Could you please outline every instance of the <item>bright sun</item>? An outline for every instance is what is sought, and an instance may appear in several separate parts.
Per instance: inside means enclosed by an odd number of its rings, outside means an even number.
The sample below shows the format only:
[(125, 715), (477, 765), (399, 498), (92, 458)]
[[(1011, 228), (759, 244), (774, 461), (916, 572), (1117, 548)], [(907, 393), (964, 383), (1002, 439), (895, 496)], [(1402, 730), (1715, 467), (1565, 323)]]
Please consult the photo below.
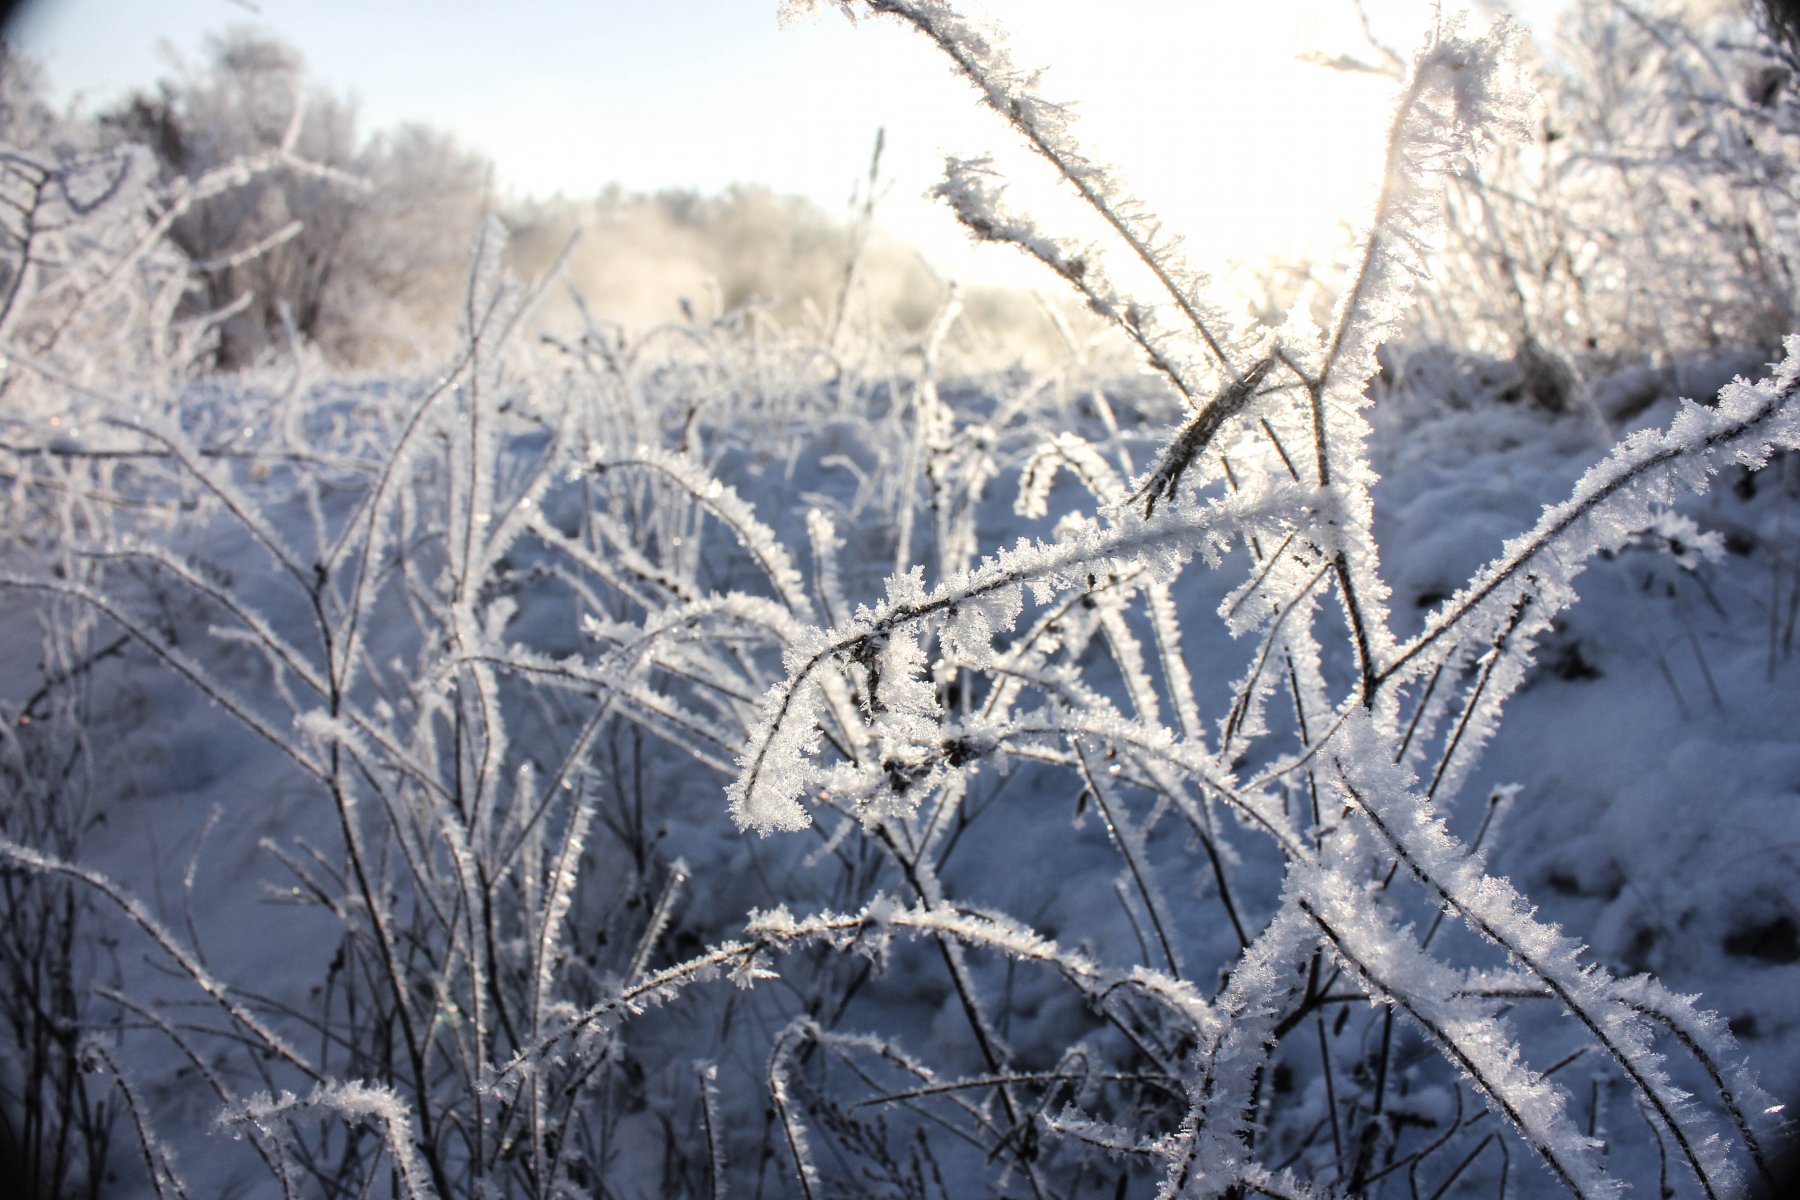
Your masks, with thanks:
[[(1177, 5), (1147, 0), (1114, 0), (1102, 21), (1088, 0), (990, 0), (981, 8), (1008, 33), (1012, 56), (1020, 66), (1045, 65), (1040, 92), (1051, 100), (1073, 100), (1079, 139), (1117, 172), (1168, 228), (1183, 235), (1193, 258), (1212, 268), (1280, 255), (1328, 255), (1348, 226), (1358, 226), (1372, 201), (1396, 82), (1377, 72), (1341, 68), (1349, 59), (1382, 66), (1382, 53), (1368, 42), (1351, 0), (1286, 0), (1254, 5), (1208, 1)], [(918, 143), (931, 143), (912, 168), (934, 171), (937, 154), (992, 155), (1026, 208), (1039, 213), (1054, 205), (1053, 186), (994, 118), (968, 114), (969, 92), (938, 79), (938, 89), (964, 112), (946, 123), (939, 103), (920, 104), (918, 122), (943, 121)], [(1009, 273), (992, 258), (970, 256), (935, 218), (897, 188), (885, 216), (895, 231), (923, 242), (934, 257), (961, 260), (974, 274)], [(1372, 9), (1378, 34), (1402, 54), (1410, 54), (1438, 16), (1435, 4), (1388, 0)], [(896, 30), (864, 28), (859, 35), (895, 37)]]

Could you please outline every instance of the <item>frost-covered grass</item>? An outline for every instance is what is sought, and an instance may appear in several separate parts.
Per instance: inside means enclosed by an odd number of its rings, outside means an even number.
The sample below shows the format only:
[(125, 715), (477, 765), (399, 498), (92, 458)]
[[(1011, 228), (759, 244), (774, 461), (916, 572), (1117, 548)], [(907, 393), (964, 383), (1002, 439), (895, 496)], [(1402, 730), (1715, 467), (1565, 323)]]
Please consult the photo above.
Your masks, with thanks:
[[(849, 370), (813, 339), (740, 312), (632, 338), (597, 322), (573, 342), (525, 346), (514, 336), (536, 295), (501, 272), (498, 227), (483, 230), (468, 284), (461, 351), (429, 380), (314, 378), (306, 368), (192, 382), (91, 376), (22, 306), (12, 341), (4, 637), (9, 653), (4, 731), (8, 1131), (24, 1173), (68, 1190), (168, 1195), (1619, 1195), (1626, 1186), (1722, 1197), (1779, 1172), (1776, 1092), (1800, 1083), (1790, 829), (1800, 757), (1792, 737), (1800, 352), (1689, 402), (1659, 390), (1618, 429), (1603, 385), (1590, 412), (1548, 417), (1484, 396), (1480, 364), (1434, 348), (1376, 359), (1413, 294), (1442, 176), (1508, 116), (1504, 30), (1474, 37), (1449, 24), (1421, 50), (1394, 121), (1389, 170), (1356, 271), (1328, 326), (1251, 327), (1229, 316), (985, 33), (933, 0), (868, 3), (930, 37), (1107, 224), (1123, 252), (1110, 260), (1006, 211), (979, 166), (954, 164), (943, 191), (972, 230), (1035, 254), (1140, 348), (1152, 377), (1121, 384), (1068, 369), (956, 379), (942, 365), (954, 299), (920, 341)], [(69, 244), (116, 256), (168, 199), (93, 210), (114, 238)], [(71, 283), (78, 297), (130, 275)]]

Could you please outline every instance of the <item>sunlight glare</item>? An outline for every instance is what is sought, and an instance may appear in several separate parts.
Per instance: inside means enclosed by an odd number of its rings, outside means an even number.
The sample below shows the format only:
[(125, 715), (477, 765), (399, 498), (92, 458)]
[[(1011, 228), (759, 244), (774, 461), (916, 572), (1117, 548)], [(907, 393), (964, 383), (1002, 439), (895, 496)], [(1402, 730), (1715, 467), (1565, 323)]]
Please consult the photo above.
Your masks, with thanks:
[[(1380, 51), (1368, 44), (1351, 0), (1287, 0), (1255, 6), (1209, 2), (1178, 6), (1147, 0), (1119, 0), (1101, 22), (1081, 0), (990, 0), (978, 10), (1007, 33), (1013, 59), (1021, 68), (1044, 67), (1039, 94), (1072, 104), (1076, 136), (1171, 231), (1182, 235), (1191, 258), (1210, 271), (1263, 263), (1269, 258), (1326, 257), (1366, 220), (1380, 166), (1396, 80), (1349, 64), (1385, 65)], [(971, 248), (947, 216), (923, 196), (937, 176), (943, 155), (991, 156), (1024, 208), (1055, 212), (1062, 189), (993, 114), (967, 111), (973, 94), (965, 87), (939, 86), (951, 96), (917, 104), (900, 129), (889, 130), (894, 186), (883, 203), (883, 224), (921, 247), (942, 270), (972, 278), (1041, 284), (1034, 266), (988, 248)], [(1436, 5), (1388, 0), (1371, 8), (1377, 34), (1403, 55), (1411, 53), (1437, 16)], [(857, 36), (901, 40), (884, 22), (864, 22)], [(930, 54), (922, 39), (912, 37), (883, 54)]]

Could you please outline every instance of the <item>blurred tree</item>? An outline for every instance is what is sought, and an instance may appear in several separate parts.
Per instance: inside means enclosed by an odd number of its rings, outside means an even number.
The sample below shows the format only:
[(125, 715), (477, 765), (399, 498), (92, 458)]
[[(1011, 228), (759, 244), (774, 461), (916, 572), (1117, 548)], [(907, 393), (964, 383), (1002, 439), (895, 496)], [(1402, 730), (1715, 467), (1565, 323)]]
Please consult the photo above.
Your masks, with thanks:
[(1772, 39), (1781, 46), (1790, 65), (1800, 60), (1800, 0), (1760, 0), (1760, 10), (1763, 22)]
[(33, 61), (19, 56), (6, 43), (0, 42), (0, 139), (15, 145), (43, 144), (64, 133), (61, 123), (44, 100), (45, 84), (42, 69)]
[(174, 241), (193, 261), (210, 310), (242, 305), (221, 327), (217, 365), (230, 369), (249, 365), (282, 341), (284, 323), (340, 364), (368, 363), (427, 349), (419, 339), (451, 309), (474, 227), (486, 205), (489, 164), (442, 134), (416, 126), (362, 141), (353, 102), (307, 86), (302, 58), (292, 47), (261, 31), (240, 27), (209, 39), (205, 64), (198, 70), (184, 68), (100, 119), (110, 136), (151, 146), (169, 178), (195, 178), (229, 164), (275, 154), (283, 169), (261, 172), (194, 205), (174, 226)]

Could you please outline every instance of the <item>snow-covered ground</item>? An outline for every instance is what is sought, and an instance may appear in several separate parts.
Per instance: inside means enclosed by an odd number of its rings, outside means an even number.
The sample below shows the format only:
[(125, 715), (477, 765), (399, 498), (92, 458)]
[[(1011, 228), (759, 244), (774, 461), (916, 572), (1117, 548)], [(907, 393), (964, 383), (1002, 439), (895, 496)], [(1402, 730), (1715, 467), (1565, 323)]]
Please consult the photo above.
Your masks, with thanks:
[[(314, 385), (295, 442), (283, 440), (279, 397), (248, 380), (203, 386), (183, 408), (195, 445), (249, 444), (245, 458), (197, 457), (253, 522), (154, 457), (113, 474), (114, 491), (158, 498), (154, 509), (117, 511), (102, 586), (148, 644), (120, 646), (78, 674), (86, 817), (63, 851), (145, 906), (139, 924), (88, 885), (77, 975), (115, 997), (82, 1008), (135, 1090), (142, 1116), (193, 1195), (266, 1195), (275, 1184), (195, 1067), (204, 1062), (244, 1115), (258, 1093), (309, 1095), (304, 1075), (255, 1048), (195, 974), (337, 1079), (405, 1079), (347, 999), (373, 986), (344, 932), (362, 926), (330, 786), (295, 764), (330, 740), (295, 726), (297, 672), (274, 671), (223, 602), (259, 615), (299, 659), (324, 661), (305, 591), (258, 535), (303, 565), (322, 558), (353, 522), (426, 383), (345, 380)], [(1754, 473), (1737, 467), (1580, 577), (1583, 599), (1560, 616), (1486, 752), (1439, 801), (1452, 827), (1597, 960), (1621, 975), (1647, 970), (1724, 1016), (1765, 1085), (1779, 1095), (1800, 1087), (1794, 882), (1800, 773), (1793, 632), (1800, 484), (1789, 455)], [(914, 507), (915, 558), (935, 562), (927, 457), (944, 480), (993, 473), (970, 513), (975, 545), (1005, 547), (1092, 501), (1062, 475), (1042, 519), (1019, 516), (1011, 501), (1029, 453), (1058, 431), (1109, 438), (1097, 397), (1108, 394), (1115, 449), (1149, 463), (1175, 414), (1143, 387), (1103, 390), (1078, 377), (996, 377), (941, 391), (951, 436), (926, 446), (917, 384), (759, 388), (715, 359), (708, 403), (692, 423), (563, 454), (554, 478), (532, 491), (530, 473), (552, 445), (541, 405), (584, 394), (666, 412), (694, 390), (696, 366), (657, 368), (608, 391), (586, 376), (511, 376), (488, 471), (548, 519), (493, 560), (481, 602), (498, 620), (488, 644), (541, 671), (601, 663), (622, 633), (592, 623), (596, 568), (553, 553), (559, 534), (618, 552), (583, 517), (632, 512), (645, 561), (615, 560), (618, 593), (665, 571), (665, 586), (772, 595), (727, 517), (754, 512), (837, 622), (882, 598), (905, 506)], [(722, 981), (693, 987), (619, 1027), (571, 1120), (586, 1124), (589, 1184), (610, 1195), (660, 1195), (712, 1187), (694, 1061), (716, 1064), (715, 1139), (739, 1193), (793, 1191), (790, 1151), (769, 1106), (770, 1055), (804, 1015), (852, 1074), (814, 1062), (800, 1097), (826, 1194), (941, 1194), (1028, 1190), (1017, 1163), (983, 1164), (960, 1139), (1004, 1120), (995, 1089), (856, 1108), (918, 1073), (894, 1062), (902, 1049), (944, 1080), (1009, 1073), (1036, 1107), (1041, 1184), (1073, 1195), (1150, 1188), (1153, 1165), (1080, 1149), (1077, 1111), (1143, 1138), (1173, 1134), (1179, 1115), (1151, 1063), (1192, 1050), (1130, 1046), (1163, 1027), (1143, 1015), (1102, 1022), (1089, 992), (1030, 962), (1022, 930), (1000, 938), (1024, 962), (976, 949), (958, 958), (1006, 1058), (988, 1063), (938, 942), (894, 934), (883, 953), (795, 954), (747, 992)], [(970, 775), (933, 857), (940, 904), (1017, 920), (1102, 973), (1158, 968), (1211, 995), (1239, 953), (1233, 919), (1252, 937), (1276, 908), (1284, 865), (1264, 839), (1215, 813), (1217, 875), (1189, 827), (1140, 784), (1102, 785), (1086, 771), (1119, 771), (1099, 742), (1087, 767), (1039, 750)], [(594, 805), (561, 955), (546, 967), (573, 1004), (741, 935), (752, 910), (851, 913), (918, 900), (874, 839), (821, 806), (815, 835), (741, 833), (726, 807), (731, 752), (682, 729), (726, 728), (690, 704), (679, 715), (603, 721), (573, 777)], [(1485, 393), (1483, 365), (1428, 350), (1376, 385), (1375, 527), (1401, 639), (1604, 453), (1605, 436), (1669, 423), (1675, 394), (1643, 385), (1636, 409), (1546, 415)], [(1387, 1029), (1389, 1008), (1338, 1004), (1317, 1031), (1285, 1035), (1260, 1088), (1268, 1161), (1317, 1186), (1343, 1181), (1346, 1128), (1376, 1127), (1371, 1192), (1408, 1195), (1410, 1155), (1443, 1134), (1447, 1146), (1418, 1161), (1421, 1195), (1457, 1173), (1449, 1194), (1544, 1194), (1556, 1184), (1520, 1147), (1488, 1150), (1480, 1100), (1404, 1019)], [(396, 729), (448, 684), (423, 675), (444, 617), (425, 608), (441, 590), (450, 444), (412, 464), (419, 580), (368, 604), (367, 661), (393, 667), (362, 700)], [(1240, 545), (1215, 569), (1186, 569), (1172, 587), (1195, 697), (1211, 717), (1226, 711), (1256, 643), (1207, 630), (1248, 565)], [(1610, 1170), (1651, 1187), (1658, 1157), (1628, 1088), (1591, 1047), (1561, 1072), (1576, 1120), (1607, 1142)], [(505, 694), (509, 764), (549, 776), (605, 679), (570, 690), (533, 685)], [(15, 590), (7, 609), (7, 713), (18, 727), (38, 686), (34, 595)], [(421, 811), (388, 794), (389, 816), (361, 813), (400, 916), (427, 932), (416, 882), (396, 858), (404, 838), (383, 825)], [(1130, 711), (1133, 698), (1103, 631), (1069, 663), (1102, 704)], [(1580, 1042), (1550, 1000), (1522, 998), (1509, 1020), (1537, 1053)], [(299, 1122), (289, 1130), (298, 1177), (328, 1151), (366, 1171), (370, 1152)], [(836, 518), (840, 598), (806, 549), (808, 512)], [(148, 1187), (134, 1133), (114, 1127), (112, 1195)], [(1453, 919), (1431, 945), (1455, 961), (1504, 965)], [(745, 715), (774, 663), (751, 646), (733, 668), (762, 683), (722, 711)], [(25, 536), (9, 552), (15, 578), (65, 547)], [(145, 930), (150, 919), (205, 968), (176, 968)], [(1375, 1071), (1391, 1072), (1385, 1127), (1366, 1124)], [(618, 481), (628, 463), (661, 465), (664, 484)], [(426, 981), (433, 955), (457, 953), (453, 919), (446, 944), (414, 946)], [(706, 646), (664, 668), (725, 670)], [(101, 616), (84, 645), (110, 647), (119, 626)], [(1742, 362), (1694, 367), (1712, 391)], [(1341, 688), (1353, 663), (1327, 657), (1328, 685)], [(496, 1033), (494, 1063), (531, 1039)], [(452, 1035), (458, 1003), (446, 996), (434, 1017)], [(471, 765), (443, 747), (443, 779)], [(681, 461), (707, 474), (668, 484)]]

